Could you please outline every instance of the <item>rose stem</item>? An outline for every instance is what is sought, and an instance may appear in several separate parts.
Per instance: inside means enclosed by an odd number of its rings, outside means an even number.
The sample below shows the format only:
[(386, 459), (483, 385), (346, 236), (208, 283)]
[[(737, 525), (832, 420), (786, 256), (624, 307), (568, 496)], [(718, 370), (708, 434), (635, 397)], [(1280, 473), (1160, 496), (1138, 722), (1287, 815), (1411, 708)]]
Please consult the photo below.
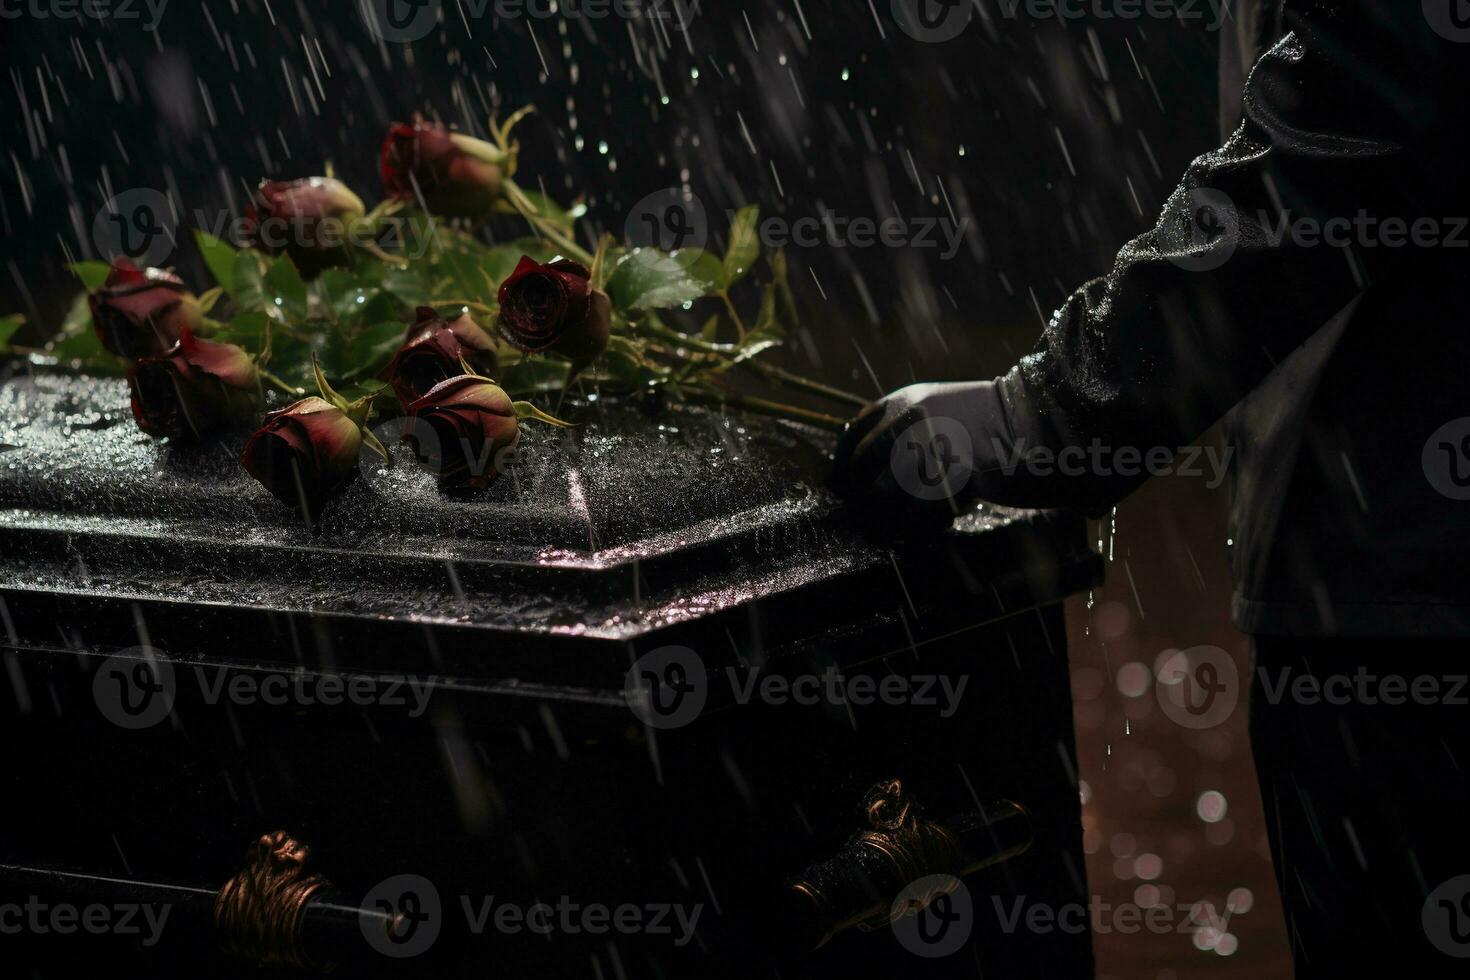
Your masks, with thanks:
[(804, 423), (835, 432), (842, 432), (847, 424), (846, 420), (829, 415), (757, 397), (723, 393), (717, 394), (696, 391), (686, 393), (686, 397), (709, 404), (732, 407)]
[(739, 341), (743, 344), (746, 336), (746, 330), (742, 319), (731, 299), (729, 295), (728, 289), (720, 289), (718, 293), (731, 317), (736, 327)]
[(514, 181), (506, 179), (505, 184), (506, 194), (512, 204), (528, 222), (549, 240), (566, 250), (569, 256), (589, 265), (594, 261), (594, 257), (574, 241), (570, 239), (549, 219), (539, 214)]
[(777, 380), (814, 394), (821, 395), (836, 401), (844, 402), (857, 407), (865, 407), (872, 401), (862, 397), (795, 374), (779, 367), (751, 359), (741, 362), (739, 365), (773, 380)]
[(496, 312), (495, 308), (487, 304), (472, 300), (450, 299), (434, 301), (433, 305), (437, 307), (446, 306), (457, 306), (473, 308), (486, 314), (492, 315)]
[[(865, 407), (870, 401), (859, 396), (798, 375), (781, 368), (751, 359), (747, 359), (739, 364), (774, 380), (778, 380), (807, 391), (858, 407)], [(707, 353), (729, 358), (740, 352), (724, 346), (708, 343), (696, 337), (683, 334), (661, 323), (648, 323), (646, 327), (650, 333), (671, 343)]]
[(408, 260), (400, 256), (396, 256), (386, 252), (374, 242), (364, 242), (360, 247), (378, 259), (401, 268), (407, 268), (411, 265)]
[(286, 393), (298, 396), (304, 394), (306, 390), (291, 385), (271, 372), (261, 368), (258, 370), (261, 378), (274, 385)]

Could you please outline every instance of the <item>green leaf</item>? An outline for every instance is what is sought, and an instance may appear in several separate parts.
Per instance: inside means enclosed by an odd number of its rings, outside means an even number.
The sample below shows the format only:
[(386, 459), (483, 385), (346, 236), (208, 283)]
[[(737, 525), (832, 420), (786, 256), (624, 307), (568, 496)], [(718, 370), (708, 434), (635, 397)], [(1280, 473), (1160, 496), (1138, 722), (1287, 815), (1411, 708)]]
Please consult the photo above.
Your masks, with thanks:
[(786, 335), (786, 326), (779, 316), (777, 297), (778, 290), (769, 284), (763, 289), (761, 305), (753, 328), (747, 338), (748, 344), (751, 337), (767, 336), (779, 339)]
[(394, 297), (397, 301), (410, 308), (429, 304), (430, 292), (426, 286), (421, 271), (421, 263), (407, 268), (392, 266), (386, 267), (381, 279), (381, 288), (383, 292)]
[(327, 335), (324, 342), (316, 351), (321, 370), (334, 377), (344, 377), (354, 365), (349, 337), (339, 331), (334, 331)]
[(406, 328), (404, 324), (395, 321), (375, 324), (366, 328), (352, 338), (349, 348), (351, 362), (347, 369), (339, 372), (342, 377), (374, 377), (386, 366), (404, 342)]
[(738, 211), (731, 226), (730, 239), (722, 264), (722, 285), (727, 288), (745, 276), (760, 254), (760, 244), (758, 233), (759, 205), (749, 205)]
[(342, 396), (350, 402), (356, 402), (366, 399), (392, 399), (394, 394), (391, 388), (387, 383), (376, 380), (366, 380), (338, 387)]
[(14, 335), (25, 322), (25, 318), (19, 314), (0, 317), (0, 346), (5, 346)]
[(68, 268), (80, 279), (84, 287), (90, 292), (96, 291), (104, 285), (110, 270), (109, 264), (101, 261), (91, 260), (69, 264)]
[(455, 250), (446, 250), (435, 265), (435, 274), (441, 278), (442, 289), (436, 289), (436, 295), (447, 298), (476, 300), (493, 294), (482, 257), (465, 251)]
[(262, 311), (266, 308), (265, 290), (261, 268), (261, 256), (250, 250), (239, 250), (235, 254), (230, 275), (231, 285), (228, 290), (238, 306), (244, 311)]
[(307, 308), (307, 291), (305, 283), (289, 255), (282, 255), (271, 260), (263, 277), (264, 299), (291, 320), (300, 320), (305, 316)]
[(120, 374), (123, 370), (116, 358), (111, 358), (93, 333), (83, 333), (66, 339), (52, 346), (51, 353), (63, 361), (80, 361), (90, 371), (95, 373)]
[(382, 296), (381, 281), (388, 266), (380, 263), (364, 263), (354, 268), (334, 268), (325, 270), (313, 285), (317, 295), (337, 320), (340, 326), (349, 328), (367, 321), (366, 311), (382, 309), (376, 301)]
[(269, 317), (263, 312), (253, 311), (238, 314), (213, 338), (217, 341), (236, 344), (249, 352), (259, 354), (264, 348), (265, 335)]
[(105, 350), (91, 325), (91, 317), (85, 294), (80, 294), (74, 302), (63, 324), (62, 333), (48, 346), (48, 350), (61, 361), (77, 361), (90, 373), (101, 375), (120, 375), (125, 370), (119, 359)]
[(489, 251), (489, 247), (473, 235), (461, 229), (448, 226), (441, 221), (433, 227), (439, 248), (467, 253), (479, 257), (483, 257), (485, 253)]
[(561, 357), (540, 356), (525, 357), (498, 370), (495, 381), (510, 394), (528, 394), (555, 391), (560, 391), (566, 384), (570, 363)]
[(708, 295), (718, 282), (718, 261), (701, 250), (684, 250), (669, 254), (650, 248), (637, 248), (621, 258), (608, 281), (607, 290), (617, 309), (628, 311), (676, 307)]
[(73, 300), (63, 321), (59, 336), (69, 338), (84, 334), (90, 336), (94, 336), (90, 306), (87, 293), (79, 293)]
[(311, 357), (314, 347), (313, 341), (320, 343), (320, 338), (314, 338), (310, 341), (290, 333), (277, 326), (273, 331), (272, 342), (272, 356), (269, 363), (269, 369), (284, 380), (296, 387), (305, 389), (309, 392), (316, 388)]
[(201, 230), (195, 229), (196, 244), (207, 266), (218, 284), (229, 294), (235, 296), (235, 271), (237, 267), (236, 254), (238, 250), (227, 243)]

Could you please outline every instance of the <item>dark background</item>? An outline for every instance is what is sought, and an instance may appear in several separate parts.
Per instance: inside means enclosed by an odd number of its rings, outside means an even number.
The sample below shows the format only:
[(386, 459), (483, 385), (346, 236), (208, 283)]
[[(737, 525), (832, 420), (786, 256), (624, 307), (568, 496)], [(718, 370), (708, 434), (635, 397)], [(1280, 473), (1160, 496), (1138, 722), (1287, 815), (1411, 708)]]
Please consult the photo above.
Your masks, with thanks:
[[(76, 287), (64, 263), (95, 256), (90, 224), (107, 197), (132, 187), (165, 190), (185, 213), (235, 211), (258, 179), (319, 175), (327, 162), (370, 204), (380, 196), (376, 153), (388, 124), (422, 111), (484, 136), (486, 114), (534, 102), (539, 114), (522, 127), (522, 183), (591, 205), (582, 239), (600, 227), (620, 233), (632, 205), (650, 193), (686, 182), (707, 208), (717, 245), (728, 209), (750, 202), (791, 219), (830, 209), (844, 218), (957, 217), (970, 223), (965, 245), (947, 262), (936, 248), (791, 249), (804, 326), (786, 354), (791, 366), (872, 394), (918, 379), (986, 376), (1003, 370), (1031, 346), (1045, 316), (1079, 283), (1104, 271), (1117, 247), (1149, 225), (1186, 162), (1216, 143), (1216, 43), (1209, 20), (1006, 19), (992, 0), (955, 41), (922, 44), (899, 30), (883, 0), (705, 0), (685, 39), (646, 20), (461, 19), (455, 0), (446, 0), (443, 24), (412, 47), (378, 42), (347, 0), (311, 4), (278, 0), (171, 1), (155, 33), (133, 22), (25, 18), (0, 21), (6, 70), (0, 163), (0, 312), (25, 312), (34, 341), (53, 329)], [(1157, 978), (1285, 974), (1281, 927), (1244, 732), (1244, 705), (1221, 730), (1190, 734), (1171, 725), (1136, 679), (1165, 651), (1212, 642), (1244, 659), (1245, 645), (1230, 629), (1223, 494), (1191, 479), (1156, 479), (1095, 528), (1111, 561), (1109, 585), (1068, 608), (1091, 889), (1107, 902), (1224, 903), (1243, 887), (1252, 908), (1233, 917), (1228, 955), (1181, 934), (1097, 936), (1100, 975)], [(170, 262), (198, 289), (208, 283), (186, 235)], [(1196, 801), (1211, 789), (1230, 801), (1225, 820), (1202, 821)]]
[[(155, 32), (139, 21), (22, 18), (3, 22), (5, 62), (1, 306), (51, 324), (74, 286), (64, 262), (93, 255), (92, 218), (111, 193), (146, 187), (168, 192), (186, 214), (240, 210), (246, 189), (261, 179), (319, 175), (328, 161), (370, 204), (381, 196), (376, 155), (387, 125), (421, 111), (483, 136), (488, 112), (534, 103), (540, 113), (523, 128), (522, 183), (541, 186), (564, 202), (585, 195), (592, 225), (620, 233), (635, 201), (685, 180), (704, 204), (717, 242), (727, 226), (726, 211), (751, 201), (790, 219), (831, 210), (843, 218), (932, 217), (969, 221), (965, 245), (947, 262), (941, 248), (793, 248), (794, 278), (807, 305), (807, 332), (793, 347), (794, 364), (877, 392), (854, 347), (861, 347), (884, 388), (917, 378), (999, 371), (1024, 352), (1047, 314), (1080, 282), (1103, 271), (1117, 246), (1149, 225), (1184, 164), (1215, 141), (1215, 38), (1205, 20), (1043, 20), (1001, 17), (999, 0), (984, 0), (965, 32), (948, 44), (919, 43), (897, 28), (887, 1), (784, 0), (704, 0), (685, 38), (646, 19), (492, 18), (461, 20), (456, 0), (445, 0), (443, 25), (412, 46), (379, 42), (348, 0), (321, 3), (245, 0), (204, 4), (171, 0)], [(172, 260), (191, 283), (207, 281), (186, 236)]]

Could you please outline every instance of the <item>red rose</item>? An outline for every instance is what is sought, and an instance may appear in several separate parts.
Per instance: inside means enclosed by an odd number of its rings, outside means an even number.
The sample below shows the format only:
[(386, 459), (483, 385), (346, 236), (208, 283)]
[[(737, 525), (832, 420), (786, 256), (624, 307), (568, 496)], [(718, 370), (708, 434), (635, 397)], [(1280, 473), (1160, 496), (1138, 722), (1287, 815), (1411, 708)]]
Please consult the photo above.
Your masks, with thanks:
[(379, 375), (380, 379), (391, 383), (400, 403), (405, 409), (440, 382), (462, 374), (461, 357), (478, 373), (493, 375), (496, 365), (493, 340), (466, 313), (452, 320), (444, 320), (432, 307), (418, 307), (415, 322), (409, 326), (404, 344), (387, 367)]
[(247, 440), (242, 456), (242, 463), (247, 471), (280, 500), (314, 520), (323, 505), (349, 482), (356, 473), (362, 435), (357, 425), (342, 411), (321, 398), (312, 395), (266, 417), (265, 424)]
[(164, 354), (140, 358), (130, 368), (128, 377), (133, 415), (140, 429), (150, 435), (194, 442), (215, 431), (255, 416), (260, 402), (259, 374), (253, 361), (244, 350), (234, 345), (200, 340), (185, 328), (177, 345)]
[(461, 217), (479, 221), (487, 219), (500, 195), (506, 155), (494, 145), (445, 128), (416, 116), (413, 125), (396, 123), (391, 127), (381, 149), (380, 167), (385, 193), (407, 201), (422, 201), (430, 212), (448, 217)]
[(102, 287), (88, 296), (94, 329), (103, 346), (114, 353), (130, 359), (164, 353), (178, 341), (184, 329), (197, 329), (202, 318), (196, 298), (186, 289), (182, 280), (171, 272), (154, 268), (140, 269), (125, 257), (114, 262)]
[(290, 181), (266, 181), (261, 183), (247, 208), (244, 232), (247, 239), (264, 250), (273, 253), (288, 252), (302, 273), (309, 277), (330, 266), (347, 264), (351, 259), (347, 246), (350, 222), (365, 215), (365, 204), (345, 184), (333, 178), (314, 177)]
[(555, 351), (572, 359), (575, 374), (606, 348), (610, 333), (611, 301), (605, 293), (592, 287), (588, 269), (576, 262), (564, 259), (543, 265), (524, 255), (516, 269), (500, 286), (498, 327), (506, 340), (525, 352)]
[(490, 381), (470, 375), (461, 375), (441, 382), (406, 408), (413, 423), (403, 438), (412, 445), (417, 456), (439, 480), (441, 489), (451, 492), (484, 489), (497, 479), (506, 450), (513, 450), (519, 439), (519, 427), (514, 404), (504, 390)]

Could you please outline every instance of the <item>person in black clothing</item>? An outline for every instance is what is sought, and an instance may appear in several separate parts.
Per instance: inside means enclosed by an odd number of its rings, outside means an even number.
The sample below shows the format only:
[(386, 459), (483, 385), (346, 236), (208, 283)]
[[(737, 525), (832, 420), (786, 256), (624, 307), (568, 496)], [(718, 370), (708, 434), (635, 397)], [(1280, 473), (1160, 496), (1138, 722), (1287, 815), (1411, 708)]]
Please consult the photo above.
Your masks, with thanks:
[[(1054, 313), (1035, 350), (994, 381), (912, 385), (869, 407), (850, 424), (838, 447), (833, 484), (855, 507), (891, 521), (951, 515), (974, 497), (1013, 506), (1071, 508), (1100, 515), (1147, 478), (1110, 465), (1039, 469), (1024, 462), (1037, 449), (1088, 461), (1088, 452), (1186, 445), (1219, 420), (1233, 453), (1232, 484), (1236, 624), (1253, 638), (1252, 740), (1298, 977), (1313, 977), (1383, 960), (1438, 976), (1467, 965), (1470, 948), (1470, 709), (1454, 682), (1470, 662), (1470, 335), (1463, 304), (1470, 261), (1469, 18), (1455, 0), (1238, 2), (1221, 58), (1223, 145), (1192, 162), (1154, 227), (1123, 247), (1108, 275), (1083, 285)], [(1352, 696), (1318, 700), (1282, 692), (1279, 679), (1377, 677), (1351, 686)], [(899, 472), (917, 460), (942, 474), (949, 494), (922, 501)], [(1392, 696), (1383, 677), (1438, 677), (1437, 696)]]

